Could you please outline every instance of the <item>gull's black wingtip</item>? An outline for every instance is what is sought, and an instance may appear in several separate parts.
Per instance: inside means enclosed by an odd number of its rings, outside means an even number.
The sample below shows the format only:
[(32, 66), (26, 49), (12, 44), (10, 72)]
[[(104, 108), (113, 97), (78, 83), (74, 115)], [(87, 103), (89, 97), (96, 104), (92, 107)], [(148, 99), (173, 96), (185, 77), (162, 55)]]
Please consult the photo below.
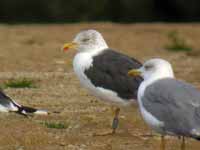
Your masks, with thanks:
[(48, 111), (44, 110), (36, 109), (31, 107), (23, 106), (17, 106), (18, 108), (17, 114), (18, 113), (22, 115), (27, 116), (29, 114), (44, 115), (48, 115), (49, 114)]

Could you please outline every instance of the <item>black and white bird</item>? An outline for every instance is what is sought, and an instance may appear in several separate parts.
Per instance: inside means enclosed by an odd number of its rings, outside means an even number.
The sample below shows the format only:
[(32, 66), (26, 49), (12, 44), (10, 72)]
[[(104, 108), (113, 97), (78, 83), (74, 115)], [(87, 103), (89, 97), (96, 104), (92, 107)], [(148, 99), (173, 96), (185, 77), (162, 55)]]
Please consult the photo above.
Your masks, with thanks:
[(12, 99), (5, 94), (1, 89), (0, 92), (0, 112), (13, 112), (26, 116), (29, 114), (47, 115), (49, 113), (45, 110), (41, 110), (25, 106), (23, 106), (17, 103)]
[[(111, 102), (113, 104), (117, 104), (117, 106), (124, 105), (124, 106), (129, 105), (135, 102), (137, 97), (137, 91), (142, 79), (141, 77), (137, 77), (133, 78), (129, 77), (127, 71), (133, 68), (137, 68), (141, 67), (141, 63), (135, 59), (120, 53), (109, 48), (107, 44), (102, 36), (98, 31), (94, 30), (84, 30), (76, 35), (73, 41), (64, 45), (63, 50), (66, 51), (71, 48), (77, 50), (77, 53), (74, 58), (73, 62), (73, 66), (75, 73), (80, 81), (81, 85), (88, 90), (92, 94), (98, 98), (107, 102)], [(113, 120), (112, 129), (112, 133), (114, 133), (118, 125), (118, 115), (120, 110), (119, 107), (115, 111), (115, 116)]]
[(138, 96), (138, 101), (140, 110), (142, 115), (144, 119), (151, 128), (158, 132), (162, 135), (161, 148), (164, 150), (165, 146), (164, 135), (170, 135), (182, 137), (181, 150), (185, 150), (185, 141), (184, 137), (190, 137), (195, 139), (200, 140), (200, 91), (198, 90), (192, 85), (182, 81), (176, 80), (170, 63), (162, 59), (152, 59), (145, 62), (141, 68), (129, 71), (129, 75), (134, 77), (140, 75), (144, 78), (144, 80), (139, 87)]

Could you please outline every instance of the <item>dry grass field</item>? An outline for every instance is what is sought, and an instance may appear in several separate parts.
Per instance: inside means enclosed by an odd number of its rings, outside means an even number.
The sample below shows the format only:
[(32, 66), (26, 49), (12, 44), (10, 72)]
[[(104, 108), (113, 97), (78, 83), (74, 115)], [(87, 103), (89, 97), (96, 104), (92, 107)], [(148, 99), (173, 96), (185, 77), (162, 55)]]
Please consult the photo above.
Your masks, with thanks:
[[(93, 136), (93, 134), (109, 130), (113, 115), (109, 104), (105, 104), (89, 94), (85, 90), (81, 88), (72, 68), (72, 61), (76, 52), (71, 50), (64, 54), (60, 49), (65, 42), (72, 40), (75, 34), (84, 29), (97, 29), (102, 33), (109, 46), (123, 53), (136, 58), (142, 61), (154, 57), (161, 57), (170, 61), (173, 65), (175, 73), (177, 78), (193, 83), (200, 88), (200, 24), (130, 24), (126, 25), (106, 23), (95, 23), (91, 24), (83, 23), (84, 24), (54, 25), (0, 25), (0, 83), (2, 84), (11, 79), (18, 79), (25, 78), (33, 80), (36, 86), (35, 88), (7, 88), (3, 90), (18, 102), (22, 104), (34, 107), (47, 109), (51, 112), (60, 112), (58, 113), (53, 113), (47, 116), (35, 116), (28, 118), (14, 114), (0, 114), (0, 150), (97, 150), (159, 150), (159, 136), (149, 137), (143, 135), (151, 133), (149, 129), (141, 118), (139, 113), (137, 107), (129, 108), (122, 108), (119, 127), (116, 135), (112, 136)], [(175, 29), (193, 47), (193, 52), (172, 52), (165, 49), (165, 45), (169, 42), (167, 34)], [(172, 150), (177, 150), (181, 144), (179, 138), (169, 137), (167, 141), (167, 149)], [(187, 143), (187, 150), (198, 150), (200, 146), (200, 142), (188, 138)], [(51, 128), (45, 123), (54, 124), (59, 123), (65, 126), (60, 128)]]

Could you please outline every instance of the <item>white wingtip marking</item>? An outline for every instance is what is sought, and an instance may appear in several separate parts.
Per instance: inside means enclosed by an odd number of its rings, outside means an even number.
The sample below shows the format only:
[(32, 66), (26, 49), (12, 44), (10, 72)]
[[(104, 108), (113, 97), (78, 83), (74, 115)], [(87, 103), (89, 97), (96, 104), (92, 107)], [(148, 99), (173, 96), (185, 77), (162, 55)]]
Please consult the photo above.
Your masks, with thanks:
[(38, 111), (34, 112), (34, 114), (39, 115), (48, 115), (48, 111), (44, 110), (36, 110)]

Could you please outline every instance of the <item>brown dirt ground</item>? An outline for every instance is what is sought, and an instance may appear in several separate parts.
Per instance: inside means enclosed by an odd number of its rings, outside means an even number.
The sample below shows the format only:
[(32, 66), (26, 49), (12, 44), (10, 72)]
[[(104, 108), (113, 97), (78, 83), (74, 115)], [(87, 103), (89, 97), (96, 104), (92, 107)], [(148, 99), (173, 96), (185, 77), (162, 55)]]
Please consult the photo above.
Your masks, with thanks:
[[(92, 133), (108, 131), (112, 120), (112, 115), (109, 104), (103, 103), (87, 93), (85, 90), (80, 87), (79, 83), (72, 70), (72, 61), (75, 51), (70, 51), (66, 54), (62, 53), (60, 49), (64, 42), (71, 41), (76, 33), (83, 29), (97, 29), (102, 33), (110, 47), (114, 48), (123, 53), (134, 57), (142, 61), (154, 57), (161, 57), (170, 61), (173, 65), (177, 78), (191, 82), (200, 88), (200, 24), (131, 24), (125, 25), (121, 24), (101, 23), (96, 23), (90, 24), (84, 23), (82, 24), (50, 25), (0, 25), (0, 67), (1, 65), (0, 80), (1, 83), (9, 79), (26, 77), (32, 79), (36, 82), (37, 88), (29, 89), (5, 89), (6, 93), (11, 96), (18, 102), (25, 105), (46, 109), (50, 111), (59, 111), (62, 113), (45, 116), (35, 116), (31, 118), (27, 118), (14, 114), (0, 114), (0, 150), (34, 150), (38, 149), (49, 150), (111, 150), (111, 149), (118, 150), (155, 150), (159, 149), (159, 140), (158, 136), (153, 138), (141, 136), (150, 132), (150, 130), (142, 120), (136, 107), (134, 108), (122, 109), (120, 116), (120, 123), (117, 135), (112, 136), (94, 137)], [(190, 54), (183, 52), (169, 52), (163, 48), (168, 42), (167, 34), (175, 29), (186, 39), (188, 43), (194, 47), (194, 51)], [(56, 122), (63, 122), (67, 125), (67, 129), (49, 129), (40, 123), (45, 121)], [(181, 142), (176, 138), (168, 138), (167, 143), (168, 149), (175, 150), (179, 148)], [(188, 149), (197, 150), (200, 145), (197, 141), (188, 138), (187, 143)]]

